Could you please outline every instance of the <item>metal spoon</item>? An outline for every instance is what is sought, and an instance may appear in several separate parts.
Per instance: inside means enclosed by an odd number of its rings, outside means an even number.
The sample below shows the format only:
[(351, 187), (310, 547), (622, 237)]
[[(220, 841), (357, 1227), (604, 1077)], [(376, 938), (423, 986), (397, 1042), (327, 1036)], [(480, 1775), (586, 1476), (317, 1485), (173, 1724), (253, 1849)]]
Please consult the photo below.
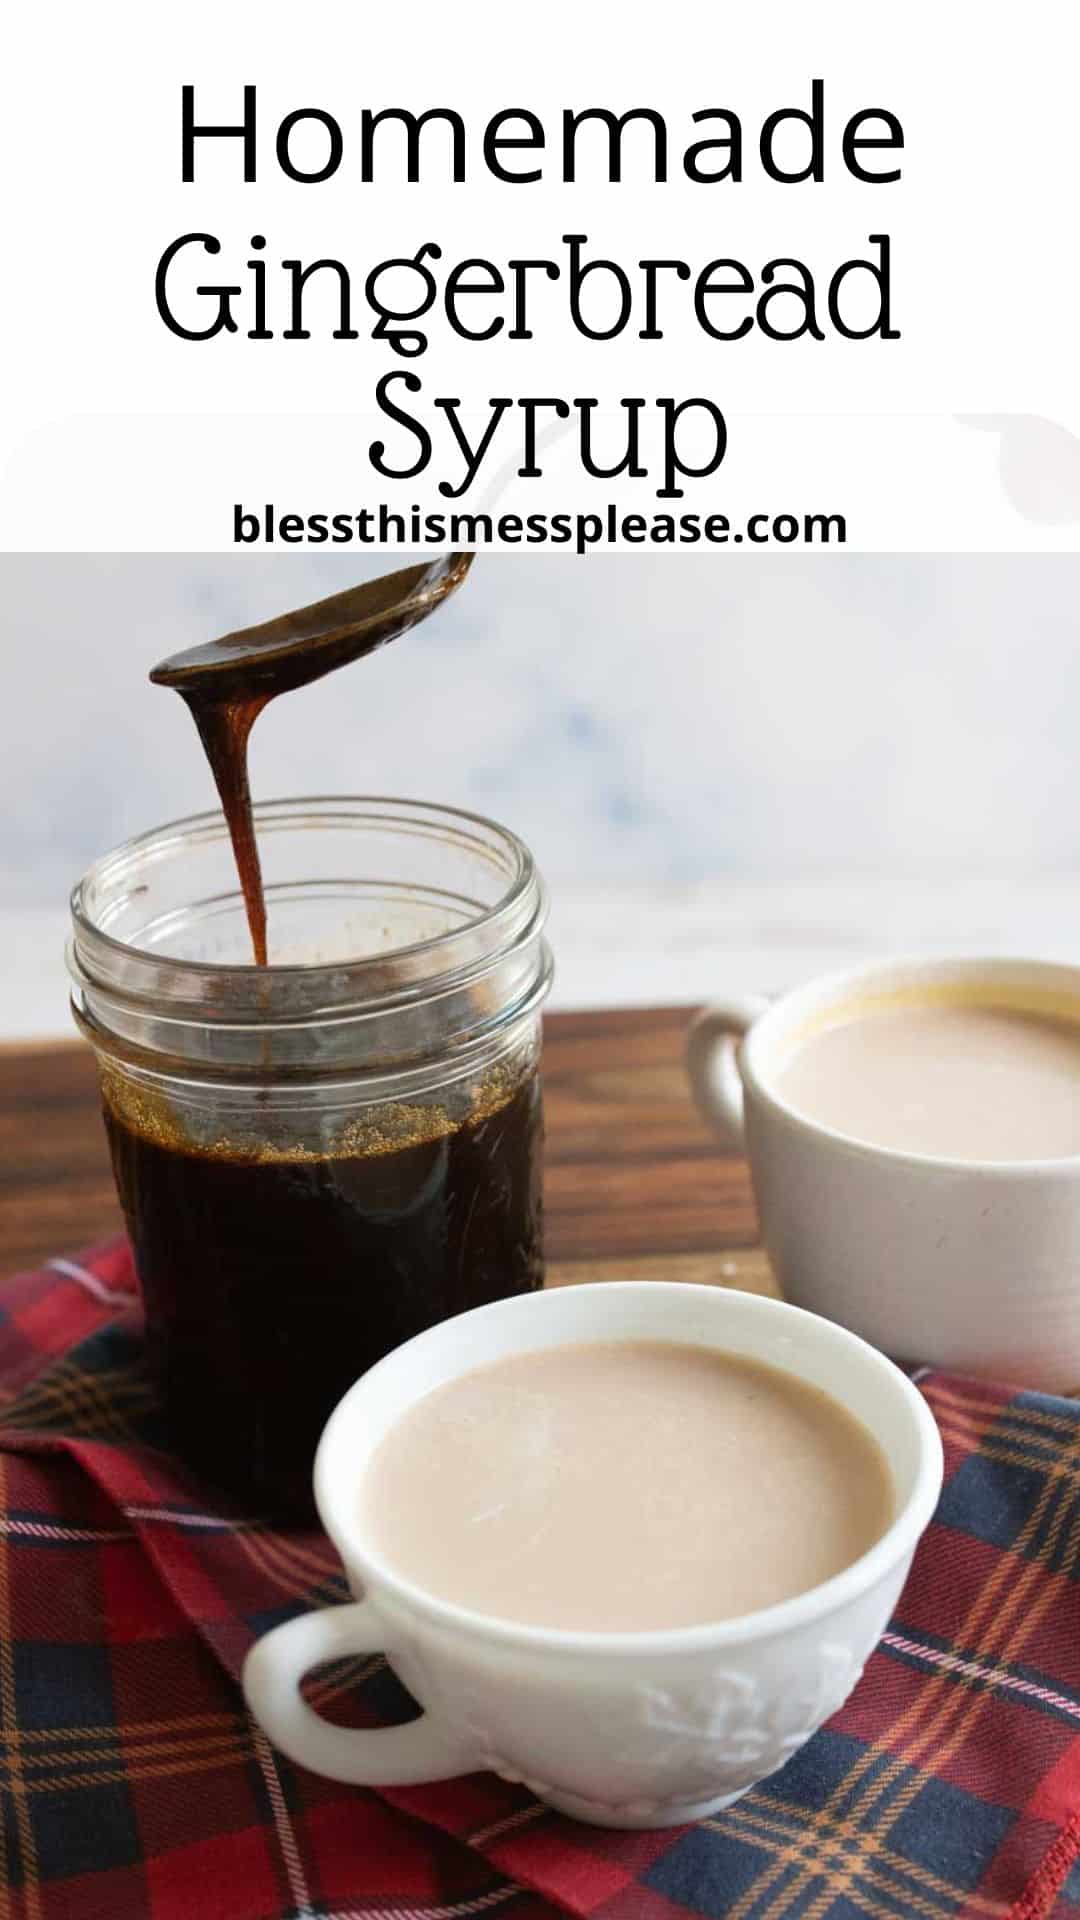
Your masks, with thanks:
[(443, 555), (436, 560), (377, 577), (305, 607), (171, 655), (151, 670), (150, 681), (208, 701), (266, 699), (304, 685), (400, 636), (436, 609), (462, 583), (474, 556), (469, 552)]
[(433, 612), (462, 582), (474, 556), (469, 552), (440, 556), (437, 560), (378, 577), (300, 609), (172, 655), (151, 670), (150, 681), (180, 692), (192, 713), (209, 762), (228, 825), (246, 909), (256, 965), (267, 965), (266, 910), (248, 781), (247, 743), (254, 720), (271, 699), (315, 680), (393, 640)]

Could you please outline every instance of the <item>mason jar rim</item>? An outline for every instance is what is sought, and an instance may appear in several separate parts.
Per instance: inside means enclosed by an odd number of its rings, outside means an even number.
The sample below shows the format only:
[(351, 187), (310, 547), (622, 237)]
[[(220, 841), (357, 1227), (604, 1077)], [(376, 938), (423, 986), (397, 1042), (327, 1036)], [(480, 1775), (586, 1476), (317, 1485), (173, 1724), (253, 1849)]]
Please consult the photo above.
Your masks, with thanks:
[[(287, 871), (268, 886), (268, 899), (295, 905), (310, 884), (316, 904), (328, 888), (400, 894), (404, 906), (451, 906), (464, 916), (423, 939), (353, 955), (268, 967), (180, 957), (149, 945), (135, 945), (105, 930), (118, 915), (127, 914), (133, 940), (216, 912), (241, 910), (239, 881), (224, 882), (220, 854), (229, 849), (228, 827), (220, 810), (191, 815), (126, 841), (91, 866), (72, 893), (73, 930), (67, 950), (75, 1023), (100, 1053), (152, 1074), (243, 1081), (335, 1080), (407, 1072), (427, 1076), (452, 1057), (463, 1066), (484, 1056), (540, 1007), (551, 985), (552, 957), (543, 936), (548, 898), (531, 853), (515, 833), (482, 815), (436, 803), (377, 796), (320, 796), (262, 802), (254, 813), (264, 844), (280, 829), (286, 856), (322, 827), (329, 841), (368, 834), (375, 853), (370, 871), (325, 871), (313, 850), (309, 873)], [(407, 855), (395, 877), (392, 845), (398, 834), (436, 859), (417, 875)], [(213, 855), (212, 879), (200, 889), (200, 853)], [(447, 886), (440, 885), (441, 853), (446, 846)], [(152, 884), (154, 861), (161, 861), (163, 886)], [(491, 887), (474, 877), (481, 868), (494, 876)], [(498, 890), (490, 905), (479, 905), (486, 892)], [(129, 911), (146, 906), (142, 924)]]
[(229, 963), (176, 957), (114, 938), (93, 920), (82, 905), (88, 888), (153, 849), (163, 855), (176, 840), (198, 836), (228, 838), (228, 828), (221, 808), (204, 809), (146, 830), (118, 844), (93, 862), (72, 888), (69, 907), (76, 933), (127, 961), (140, 957), (153, 964), (165, 964), (181, 978), (237, 976), (245, 980), (275, 978), (314, 979), (320, 972), (340, 975), (342, 970), (373, 971), (392, 960), (411, 959), (441, 948), (463, 933), (474, 934), (506, 915), (539, 880), (530, 849), (513, 830), (480, 813), (451, 805), (388, 795), (299, 795), (255, 802), (252, 811), (256, 827), (290, 819), (293, 814), (322, 808), (363, 818), (362, 809), (402, 808), (421, 820), (458, 822), (485, 830), (511, 854), (515, 863), (509, 885), (496, 902), (447, 931), (397, 946), (382, 954), (343, 956), (333, 962), (293, 962), (262, 967), (253, 962)]

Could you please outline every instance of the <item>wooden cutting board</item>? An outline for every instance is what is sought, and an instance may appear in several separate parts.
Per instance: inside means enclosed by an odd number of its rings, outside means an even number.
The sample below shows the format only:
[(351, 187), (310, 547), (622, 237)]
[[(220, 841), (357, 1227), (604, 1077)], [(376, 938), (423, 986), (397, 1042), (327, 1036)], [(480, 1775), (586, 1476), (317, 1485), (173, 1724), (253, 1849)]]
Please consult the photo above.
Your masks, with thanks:
[[(692, 1106), (682, 1062), (688, 1008), (551, 1014), (546, 1022), (545, 1067), (547, 1132), (546, 1229), (550, 1285), (608, 1278), (667, 1278), (774, 1291), (767, 1265), (755, 1243), (756, 1221), (745, 1162), (720, 1152)], [(77, 1250), (113, 1233), (120, 1225), (101, 1125), (94, 1064), (87, 1048), (76, 1042), (0, 1049), (0, 1276), (38, 1263), (51, 1254)]]

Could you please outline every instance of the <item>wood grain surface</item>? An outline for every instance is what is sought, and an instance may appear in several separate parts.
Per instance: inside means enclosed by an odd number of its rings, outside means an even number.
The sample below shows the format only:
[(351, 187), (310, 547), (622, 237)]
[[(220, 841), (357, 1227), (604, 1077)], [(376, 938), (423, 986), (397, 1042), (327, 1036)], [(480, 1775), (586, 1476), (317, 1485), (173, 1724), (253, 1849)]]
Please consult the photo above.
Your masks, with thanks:
[[(547, 1132), (546, 1215), (550, 1282), (556, 1284), (608, 1276), (688, 1279), (764, 1289), (771, 1285), (763, 1257), (753, 1244), (756, 1226), (746, 1164), (719, 1151), (692, 1106), (682, 1060), (688, 1009), (669, 1009), (553, 1014), (546, 1023), (545, 1068)], [(0, 1049), (0, 1275), (33, 1265), (49, 1255), (86, 1247), (120, 1226), (100, 1117), (94, 1064), (87, 1049), (76, 1042)]]

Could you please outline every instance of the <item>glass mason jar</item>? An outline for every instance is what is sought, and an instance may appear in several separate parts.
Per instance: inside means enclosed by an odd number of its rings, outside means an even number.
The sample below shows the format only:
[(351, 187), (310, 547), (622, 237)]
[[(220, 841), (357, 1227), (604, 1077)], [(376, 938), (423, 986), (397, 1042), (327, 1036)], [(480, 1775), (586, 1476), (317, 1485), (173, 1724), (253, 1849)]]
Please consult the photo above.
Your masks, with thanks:
[(324, 798), (272, 802), (255, 808), (270, 929), (271, 965), (255, 967), (224, 818), (214, 811), (142, 835), (98, 861), (74, 890), (69, 958), (75, 1019), (97, 1054), (109, 1146), (145, 1303), (147, 1352), (178, 1453), (245, 1501), (280, 1512), (309, 1513), (311, 1460), (322, 1423), (349, 1383), (391, 1348), (449, 1314), (542, 1284), (540, 1010), (551, 981), (544, 888), (526, 846), (502, 826), (451, 808), (393, 799)]

